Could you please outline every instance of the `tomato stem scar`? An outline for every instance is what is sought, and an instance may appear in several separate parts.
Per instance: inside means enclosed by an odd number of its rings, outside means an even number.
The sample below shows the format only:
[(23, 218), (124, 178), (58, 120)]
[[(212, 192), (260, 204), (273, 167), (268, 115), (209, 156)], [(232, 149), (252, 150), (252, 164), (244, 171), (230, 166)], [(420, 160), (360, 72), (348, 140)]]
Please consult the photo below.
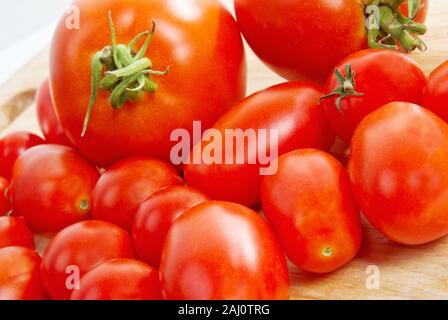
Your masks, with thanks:
[(333, 255), (333, 251), (331, 247), (324, 247), (321, 252), (322, 255), (326, 257), (331, 257)]

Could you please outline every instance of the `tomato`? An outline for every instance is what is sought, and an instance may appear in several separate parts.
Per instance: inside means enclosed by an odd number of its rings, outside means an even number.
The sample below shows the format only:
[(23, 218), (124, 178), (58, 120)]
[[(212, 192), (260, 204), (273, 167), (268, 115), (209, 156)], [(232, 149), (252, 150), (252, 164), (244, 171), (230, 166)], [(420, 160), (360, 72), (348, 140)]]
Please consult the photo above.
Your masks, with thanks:
[(24, 152), (31, 147), (45, 143), (46, 142), (36, 135), (28, 132), (23, 131), (19, 131), (7, 135), (0, 139), (0, 176), (8, 180), (10, 180), (12, 176), (12, 172), (14, 164), (17, 158)]
[(71, 300), (161, 300), (162, 297), (158, 272), (157, 270), (142, 262), (130, 259), (119, 258), (101, 264), (85, 274), (80, 280), (80, 290), (74, 290), (71, 295)]
[[(422, 23), (425, 22), (427, 17), (429, 4), (429, 0), (420, 0), (420, 7), (415, 18), (414, 17), (414, 21)], [(402, 13), (405, 17), (408, 17), (408, 1), (406, 0), (400, 5), (400, 9)]]
[(359, 207), (373, 226), (393, 241), (404, 244), (415, 245), (427, 243), (448, 234), (448, 125), (428, 110), (409, 103), (395, 102), (387, 105), (376, 111), (364, 119), (356, 130), (352, 141), (349, 162), (349, 169), (353, 190)]
[(159, 267), (163, 245), (167, 234), (173, 222), (187, 210), (207, 200), (206, 196), (199, 192), (191, 188), (184, 186), (172, 186), (161, 190), (155, 193), (142, 203), (135, 215), (132, 230), (133, 243), (139, 258), (153, 266)]
[(334, 271), (353, 259), (360, 247), (362, 235), (360, 216), (350, 190), (350, 180), (344, 168), (335, 158), (324, 152), (312, 149), (302, 149), (284, 155), (279, 158), (278, 171), (276, 175), (264, 177), (261, 191), (263, 210), (266, 216), (273, 227), (286, 253), (293, 263), (307, 271), (318, 273), (324, 273)]
[(212, 201), (204, 203), (194, 207), (186, 212), (175, 221), (167, 236), (162, 255), (160, 269), (160, 276), (164, 297), (168, 299), (185, 300), (243, 300), (288, 299), (289, 279), (286, 262), (278, 242), (267, 223), (255, 212), (238, 204)]
[(35, 249), (33, 235), (28, 227), (24, 218), (22, 217), (8, 217), (4, 216), (0, 218), (0, 248), (11, 246), (19, 246), (26, 247), (31, 249)]
[(441, 118), (447, 122), (448, 120), (448, 110), (447, 106), (448, 96), (448, 60), (435, 69), (429, 76), (423, 99), (423, 106), (427, 108), (433, 112)]
[[(353, 133), (357, 126), (365, 116), (389, 102), (402, 101), (421, 104), (426, 83), (426, 77), (424, 73), (415, 61), (403, 53), (387, 50), (370, 49), (361, 51), (347, 57), (336, 68), (344, 79), (343, 84), (336, 74), (331, 75), (326, 84), (325, 91), (329, 96), (321, 101), (328, 121), (334, 130), (345, 142), (350, 143)], [(347, 70), (347, 66), (351, 66), (351, 71)]]
[(45, 137), (47, 142), (50, 143), (72, 146), (72, 145), (65, 134), (63, 129), (57, 117), (52, 100), (49, 84), (49, 80), (47, 78), (41, 85), (38, 90), (36, 94), (36, 100), (37, 116), (40, 128)]
[[(244, 100), (221, 118), (214, 126), (222, 138), (222, 158), (211, 163), (203, 157), (198, 162), (190, 157), (190, 164), (185, 165), (184, 170), (185, 179), (188, 184), (204, 193), (213, 199), (231, 201), (250, 206), (259, 202), (260, 198), (259, 191), (262, 177), (260, 168), (268, 166), (260, 160), (260, 154), (267, 155), (274, 160), (278, 149), (278, 155), (300, 148), (309, 147), (327, 149), (331, 147), (335, 137), (326, 121), (323, 110), (317, 104), (322, 92), (313, 85), (300, 82), (280, 84), (257, 93)], [(196, 145), (191, 155), (206, 150), (208, 146), (218, 144), (205, 135), (202, 142)], [(245, 133), (253, 132), (253, 139), (248, 135), (240, 138), (226, 135), (227, 129), (241, 130)], [(278, 144), (272, 145), (275, 129), (278, 134)], [(243, 162), (237, 159), (244, 155)], [(227, 158), (233, 160), (228, 163)]]
[(134, 258), (134, 251), (132, 245), (132, 241), (128, 233), (115, 225), (100, 221), (91, 220), (80, 222), (70, 226), (59, 232), (50, 242), (43, 255), (41, 268), (43, 284), (53, 299), (68, 299), (72, 291), (79, 283), (79, 279), (90, 270), (104, 262), (117, 258)]
[(9, 182), (5, 179), (1, 177), (0, 178), (0, 216), (7, 214), (10, 210), (9, 191), (8, 193), (9, 187)]
[[(169, 161), (170, 150), (174, 143), (170, 141), (170, 134), (174, 129), (185, 128), (191, 131), (193, 120), (201, 120), (204, 127), (209, 127), (231, 106), (244, 97), (246, 84), (246, 68), (242, 40), (236, 24), (230, 13), (217, 0), (146, 0), (124, 1), (108, 0), (97, 2), (78, 0), (73, 3), (80, 11), (82, 27), (74, 31), (66, 27), (66, 20), (73, 21), (70, 15), (64, 16), (57, 27), (51, 49), (51, 86), (57, 112), (67, 135), (84, 156), (102, 166), (108, 166), (120, 160), (135, 156), (150, 156)], [(111, 35), (109, 31), (108, 16), (110, 10), (115, 25), (117, 45), (129, 43), (138, 33), (151, 29), (151, 20), (155, 22), (156, 28), (147, 57), (152, 61), (144, 60), (148, 67), (145, 72), (155, 72), (169, 68), (170, 72), (165, 75), (152, 75), (150, 80), (146, 76), (145, 90), (129, 91), (120, 95), (119, 90), (114, 93), (115, 108), (111, 107), (110, 92), (101, 88), (94, 103), (88, 126), (84, 126), (91, 93), (92, 59), (107, 46), (111, 46)], [(96, 60), (95, 75), (99, 78), (106, 76), (101, 70), (101, 61)], [(143, 45), (143, 39), (134, 46), (135, 51), (139, 51)], [(110, 61), (108, 71), (115, 69), (114, 61)], [(127, 87), (138, 90), (136, 81)], [(109, 59), (113, 60), (107, 48)]]
[(133, 219), (135, 214), (141, 203), (149, 197), (153, 193), (170, 185), (183, 184), (182, 180), (175, 169), (169, 165), (154, 159), (141, 157), (124, 160), (109, 168), (101, 177), (95, 187), (92, 194), (93, 203), (92, 214), (94, 219), (107, 221), (115, 224), (127, 230), (131, 229)]
[(15, 246), (11, 246), (9, 247), (0, 249), (0, 300), (42, 300), (47, 298), (47, 295), (42, 285), (40, 274), (40, 267), (41, 259), (35, 251), (27, 248)]
[(56, 145), (44, 145), (32, 148), (20, 156), (15, 165), (11, 187), (12, 204), (15, 216), (24, 216), (33, 231), (37, 233), (51, 233), (56, 232), (69, 225), (87, 219), (92, 205), (91, 193), (99, 177), (99, 171), (69, 147)]

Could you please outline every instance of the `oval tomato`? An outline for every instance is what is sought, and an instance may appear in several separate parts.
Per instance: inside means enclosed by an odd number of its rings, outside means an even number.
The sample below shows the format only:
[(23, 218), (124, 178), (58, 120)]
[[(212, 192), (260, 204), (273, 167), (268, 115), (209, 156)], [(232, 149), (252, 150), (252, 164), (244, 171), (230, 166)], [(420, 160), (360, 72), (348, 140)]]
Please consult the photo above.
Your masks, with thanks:
[(44, 286), (53, 299), (68, 299), (73, 289), (79, 286), (79, 280), (85, 273), (104, 262), (117, 258), (134, 258), (134, 251), (132, 245), (132, 241), (128, 233), (115, 225), (106, 222), (91, 220), (77, 223), (66, 228), (59, 232), (50, 242), (43, 255), (42, 262), (42, 278)]
[(49, 233), (56, 232), (69, 225), (88, 218), (92, 204), (91, 193), (99, 176), (98, 170), (86, 161), (71, 148), (57, 145), (44, 145), (35, 147), (27, 151), (16, 161), (11, 186), (12, 205), (16, 216), (24, 216), (33, 231), (37, 233)]
[(364, 119), (356, 130), (352, 142), (349, 163), (349, 170), (353, 189), (358, 205), (369, 221), (382, 233), (395, 242), (412, 245), (423, 244), (438, 239), (448, 233), (448, 125), (428, 110), (409, 103), (396, 102), (387, 105), (376, 111)]
[(448, 60), (435, 69), (429, 76), (423, 99), (423, 106), (427, 108), (433, 112), (438, 116), (447, 122), (448, 122), (448, 107), (447, 103), (448, 99)]
[[(260, 155), (264, 155), (269, 159), (274, 160), (276, 156), (300, 148), (318, 148), (327, 149), (331, 147), (335, 137), (325, 119), (323, 109), (317, 105), (321, 92), (317, 87), (304, 83), (297, 82), (281, 84), (259, 92), (249, 97), (228, 112), (212, 127), (220, 137), (222, 141), (211, 139), (205, 134), (201, 143), (197, 144), (191, 153), (190, 163), (184, 166), (185, 179), (188, 184), (204, 193), (213, 199), (231, 201), (250, 206), (259, 202), (259, 191), (262, 177), (260, 169), (269, 165), (261, 161)], [(221, 159), (214, 159), (214, 156), (208, 156), (205, 151), (208, 147), (214, 145), (221, 148), (222, 152), (215, 151), (214, 155), (221, 154)], [(276, 130), (278, 135), (278, 143), (273, 144)], [(198, 153), (203, 155), (198, 161), (193, 158)], [(228, 136), (229, 129), (234, 130), (235, 136)]]
[(74, 290), (71, 295), (71, 300), (162, 300), (158, 270), (140, 261), (129, 259), (119, 258), (101, 264), (88, 272), (80, 279), (80, 290)]
[(10, 210), (11, 209), (10, 205), (9, 196), (9, 182), (5, 179), (1, 177), (0, 178), (0, 216), (7, 214)]
[(163, 250), (160, 268), (160, 276), (164, 296), (168, 299), (184, 300), (241, 300), (288, 299), (289, 280), (286, 262), (280, 247), (268, 224), (255, 212), (238, 204), (223, 202), (206, 202), (189, 210), (176, 220), (168, 234)]
[(288, 257), (298, 266), (308, 271), (318, 273), (324, 273), (333, 271), (350, 261), (360, 249), (362, 234), (360, 216), (350, 191), (350, 180), (343, 166), (331, 156), (321, 151), (310, 149), (302, 149), (281, 156), (278, 160), (278, 171), (276, 175), (264, 177), (261, 193), (262, 197), (263, 211), (277, 234)]
[(133, 243), (139, 258), (143, 261), (155, 267), (159, 267), (163, 245), (167, 234), (174, 221), (186, 211), (191, 208), (207, 200), (206, 196), (199, 192), (191, 188), (184, 186), (172, 186), (161, 190), (155, 193), (142, 203), (135, 215), (132, 230)]
[(11, 246), (17, 246), (26, 247), (31, 249), (35, 248), (33, 235), (26, 223), (25, 219), (22, 217), (5, 217), (0, 217), (0, 248)]

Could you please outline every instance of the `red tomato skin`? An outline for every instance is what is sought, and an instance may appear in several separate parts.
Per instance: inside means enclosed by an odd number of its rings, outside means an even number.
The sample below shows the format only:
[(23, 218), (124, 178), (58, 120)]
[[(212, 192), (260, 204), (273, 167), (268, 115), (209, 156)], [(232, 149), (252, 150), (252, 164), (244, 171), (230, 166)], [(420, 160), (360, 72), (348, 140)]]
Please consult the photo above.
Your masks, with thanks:
[(33, 235), (26, 223), (25, 219), (22, 217), (8, 217), (4, 216), (0, 218), (0, 248), (11, 246), (19, 246), (29, 248), (34, 250), (35, 247)]
[(71, 300), (162, 300), (162, 297), (158, 270), (140, 261), (122, 258), (118, 258), (103, 263), (89, 271), (81, 278), (79, 290), (73, 290), (71, 296)]
[(134, 215), (142, 202), (155, 192), (169, 186), (183, 184), (182, 180), (175, 169), (170, 165), (154, 159), (145, 157), (138, 157), (124, 160), (110, 167), (101, 177), (95, 187), (92, 194), (93, 202), (92, 215), (94, 219), (106, 221), (116, 224), (126, 230), (130, 231), (132, 226)]
[(23, 131), (19, 131), (7, 135), (0, 139), (0, 176), (8, 180), (10, 180), (12, 176), (12, 172), (14, 164), (17, 158), (24, 152), (31, 147), (45, 143), (45, 141), (36, 135), (28, 132)]
[[(426, 20), (428, 13), (429, 4), (429, 0), (422, 0), (421, 3), (421, 9), (420, 11), (414, 20), (415, 22), (424, 23)], [(408, 15), (408, 1), (406, 0), (401, 4), (400, 9), (404, 16), (407, 17)]]
[(56, 115), (56, 112), (53, 104), (51, 95), (50, 90), (49, 81), (47, 78), (41, 85), (38, 90), (36, 94), (36, 103), (37, 115), (39, 126), (45, 138), (48, 143), (64, 145), (72, 147), (72, 145), (65, 134), (63, 129)]
[[(106, 167), (120, 160), (136, 156), (150, 156), (169, 162), (170, 151), (174, 143), (169, 140), (173, 129), (182, 128), (192, 131), (193, 120), (201, 120), (204, 128), (212, 126), (222, 114), (245, 96), (246, 84), (246, 65), (242, 40), (235, 21), (229, 12), (216, 0), (174, 0), (170, 1), (150, 0), (117, 1), (113, 0), (94, 2), (87, 0), (78, 0), (73, 3), (79, 8), (84, 27), (74, 32), (66, 27), (66, 15), (61, 19), (54, 36), (51, 51), (50, 77), (53, 96), (58, 116), (69, 138), (83, 155), (96, 164)], [(162, 70), (169, 66), (171, 71), (167, 76), (154, 78), (159, 88), (155, 94), (145, 94), (137, 104), (128, 103), (120, 110), (114, 110), (109, 103), (109, 92), (100, 91), (93, 110), (87, 134), (84, 138), (80, 137), (83, 123), (90, 96), (91, 62), (93, 55), (111, 42), (107, 16), (111, 10), (117, 33), (117, 42), (126, 44), (139, 33), (151, 28), (151, 19), (158, 25), (147, 54), (156, 69)], [(66, 87), (66, 83), (70, 83), (70, 91)]]
[[(338, 136), (343, 139), (346, 143), (350, 143), (354, 131), (363, 118), (377, 109), (390, 102), (401, 101), (421, 104), (426, 83), (426, 76), (416, 62), (410, 57), (401, 52), (384, 49), (367, 49), (353, 54), (345, 58), (337, 67), (345, 76), (345, 65), (350, 64), (355, 74), (355, 89), (364, 96), (358, 97), (351, 96), (343, 99), (340, 105), (342, 112), (337, 111), (335, 98), (324, 99), (320, 102), (324, 106), (326, 116), (329, 123)], [(325, 89), (326, 94), (335, 90), (339, 86), (336, 77), (333, 73), (328, 79)]]
[(8, 193), (9, 187), (9, 182), (5, 179), (1, 177), (0, 178), (0, 216), (7, 214), (10, 210), (9, 191)]
[[(85, 160), (73, 149), (65, 146), (55, 145), (41, 145), (28, 150), (20, 156), (15, 165), (11, 187), (12, 204), (15, 216), (24, 216), (32, 231), (36, 233), (54, 233), (72, 224), (89, 218), (89, 214), (92, 202), (91, 193), (100, 175), (97, 169)], [(82, 208), (82, 202), (87, 202), (87, 208)]]
[(234, 203), (212, 201), (201, 204), (189, 210), (176, 220), (169, 232), (163, 250), (160, 269), (160, 276), (164, 298), (171, 300), (258, 300), (289, 299), (289, 277), (285, 259), (277, 240), (266, 222), (255, 212), (250, 209)]
[(0, 300), (45, 300), (48, 296), (42, 285), (40, 274), (40, 267), (41, 259), (37, 253), (31, 249), (17, 246), (12, 246), (0, 249)]
[(358, 206), (372, 224), (376, 228), (390, 239), (401, 244), (414, 245), (424, 244), (448, 234), (448, 172), (446, 166), (448, 162), (448, 125), (426, 109), (409, 103), (396, 102), (388, 104), (365, 118), (358, 127), (352, 141), (349, 163), (349, 169), (352, 187)]
[(367, 47), (365, 24), (364, 6), (355, 0), (341, 0), (337, 1), (317, 0), (293, 0), (271, 1), (247, 0), (235, 0), (235, 8), (238, 25), (246, 40), (257, 55), (274, 71), (288, 80), (302, 80), (323, 83), (336, 64), (346, 56), (352, 53)]
[(431, 111), (441, 118), (446, 122), (448, 121), (448, 108), (447, 104), (448, 100), (448, 60), (434, 70), (430, 75), (428, 79), (427, 84), (424, 95), (423, 102), (423, 106)]
[[(292, 82), (280, 84), (259, 92), (244, 100), (228, 112), (212, 128), (219, 130), (224, 138), (226, 129), (239, 129), (243, 130), (252, 129), (277, 129), (279, 133), (278, 142), (278, 154), (280, 155), (299, 148), (309, 148), (329, 149), (335, 140), (335, 136), (327, 123), (323, 110), (317, 103), (322, 94), (319, 88), (313, 85), (300, 82)], [(249, 153), (248, 148), (266, 153), (267, 147), (250, 145), (246, 140), (244, 150), (236, 150), (236, 144), (234, 144), (234, 154), (245, 154), (245, 164), (207, 164), (203, 162), (199, 164), (188, 164), (184, 166), (184, 176), (187, 184), (201, 191), (212, 199), (235, 202), (248, 206), (252, 206), (260, 201), (260, 190), (261, 180), (259, 160), (255, 158), (257, 164), (249, 164), (248, 157)], [(202, 145), (197, 144), (194, 149), (203, 148), (209, 143), (202, 140)]]
[[(301, 149), (281, 156), (278, 161), (279, 167), (277, 174), (264, 177), (261, 191), (263, 210), (277, 235), (286, 253), (293, 263), (307, 271), (317, 273), (326, 273), (336, 270), (354, 258), (360, 248), (362, 236), (360, 216), (351, 193), (349, 177), (344, 168), (337, 160), (330, 155), (321, 151), (312, 149)], [(332, 256), (327, 256), (322, 252), (326, 248), (331, 248)]]
[(164, 241), (169, 230), (176, 219), (189, 209), (199, 204), (208, 200), (206, 196), (190, 187), (184, 186), (172, 186), (161, 190), (153, 194), (141, 204), (135, 215), (132, 228), (133, 243), (139, 259), (155, 267), (159, 268)]
[(43, 255), (41, 270), (43, 284), (53, 299), (65, 300), (70, 298), (71, 291), (66, 286), (66, 281), (70, 274), (65, 272), (68, 266), (75, 266), (79, 268), (79, 274), (81, 278), (87, 272), (100, 264), (112, 259), (119, 258), (134, 258), (135, 255), (130, 236), (126, 231), (112, 224), (102, 221), (91, 220), (80, 222), (70, 226), (59, 232), (50, 242)]

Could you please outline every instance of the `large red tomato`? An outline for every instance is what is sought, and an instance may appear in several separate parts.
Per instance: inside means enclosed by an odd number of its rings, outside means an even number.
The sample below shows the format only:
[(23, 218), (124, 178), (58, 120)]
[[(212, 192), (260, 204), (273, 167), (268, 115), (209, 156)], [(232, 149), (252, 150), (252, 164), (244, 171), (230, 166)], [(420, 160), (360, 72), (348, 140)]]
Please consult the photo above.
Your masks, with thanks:
[(33, 235), (28, 227), (24, 218), (22, 217), (8, 217), (4, 216), (0, 218), (0, 248), (11, 246), (18, 246), (27, 247), (31, 249), (35, 248)]
[(258, 300), (287, 299), (289, 295), (289, 280), (286, 262), (278, 242), (267, 223), (255, 212), (241, 205), (225, 202), (206, 202), (189, 210), (176, 220), (168, 234), (163, 250), (160, 268), (160, 274), (164, 296), (168, 299), (185, 300), (233, 300)]
[[(246, 72), (243, 45), (236, 23), (230, 13), (216, 0), (106, 0), (100, 1), (78, 0), (73, 3), (79, 11), (81, 28), (76, 29), (76, 17), (64, 15), (57, 27), (51, 49), (51, 86), (57, 112), (66, 133), (81, 153), (97, 164), (105, 166), (128, 157), (146, 155), (169, 161), (170, 150), (173, 144), (170, 140), (171, 131), (178, 128), (192, 129), (192, 120), (201, 120), (204, 127), (209, 127), (227, 110), (245, 95)], [(109, 74), (109, 84), (104, 83), (95, 100), (85, 136), (81, 136), (90, 98), (92, 69), (98, 81), (107, 75), (103, 71), (124, 67), (141, 56), (140, 64), (117, 74), (121, 77)], [(133, 55), (142, 48), (144, 40), (141, 36), (131, 51), (126, 45), (140, 33), (152, 29), (151, 20), (155, 23), (156, 29), (148, 52), (142, 51), (141, 55)], [(108, 12), (111, 12), (116, 32), (117, 58), (113, 60), (111, 33), (109, 29)], [(153, 74), (166, 69), (170, 68), (168, 75)], [(147, 31), (143, 38), (151, 39)], [(92, 67), (93, 57), (97, 63)]]
[(423, 106), (427, 108), (433, 112), (447, 122), (448, 122), (448, 60), (434, 70), (430, 75), (428, 79), (423, 99)]
[(448, 125), (432, 113), (423, 108), (409, 103), (396, 102), (388, 104), (365, 118), (358, 127), (352, 139), (349, 168), (353, 191), (360, 209), (374, 226), (391, 240), (404, 244), (414, 245), (427, 243), (448, 234)]
[(1, 177), (0, 178), (0, 216), (7, 214), (10, 210), (11, 209), (10, 205), (9, 192), (9, 182), (5, 179)]

